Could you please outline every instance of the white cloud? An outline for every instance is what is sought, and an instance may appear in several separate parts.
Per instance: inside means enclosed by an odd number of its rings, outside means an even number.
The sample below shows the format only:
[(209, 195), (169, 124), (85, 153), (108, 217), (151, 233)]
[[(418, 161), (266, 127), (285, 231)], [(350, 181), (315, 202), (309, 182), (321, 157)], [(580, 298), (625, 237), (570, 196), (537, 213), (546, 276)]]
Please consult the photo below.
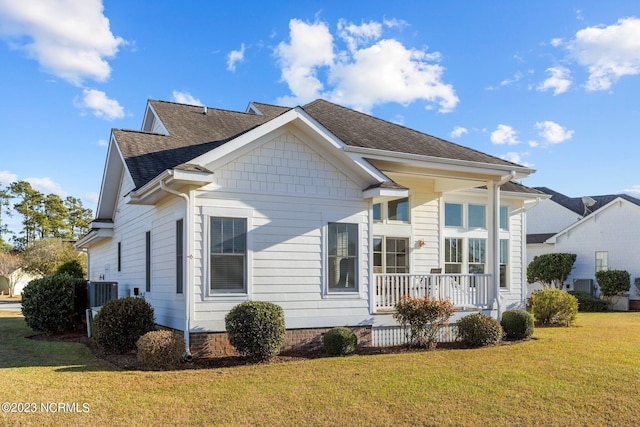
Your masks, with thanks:
[(559, 66), (557, 67), (551, 67), (545, 70), (551, 74), (551, 76), (538, 86), (536, 90), (543, 91), (552, 89), (555, 92), (552, 94), (557, 95), (566, 92), (569, 88), (572, 83), (570, 76), (570, 70), (565, 67)]
[(523, 161), (522, 154), (515, 152), (509, 152), (504, 155), (499, 156), (505, 160), (527, 167), (531, 167), (532, 165), (528, 163)]
[(11, 183), (17, 181), (18, 177), (17, 175), (8, 171), (0, 171), (0, 186), (5, 187), (9, 185)]
[(104, 9), (101, 0), (0, 0), (0, 34), (7, 42), (11, 48), (26, 52), (28, 56), (38, 61), (44, 70), (75, 85), (81, 85), (83, 80), (87, 78), (102, 82), (109, 78), (111, 69), (105, 58), (111, 58), (115, 56), (120, 45), (127, 43), (121, 38), (111, 34), (109, 20), (103, 15)]
[(540, 144), (536, 141), (534, 140), (530, 140), (528, 143), (528, 144), (530, 147), (535, 148), (539, 146)]
[(561, 38), (553, 38), (550, 42), (550, 43), (553, 47), (557, 47), (560, 46), (563, 42)]
[(536, 122), (535, 126), (539, 131), (539, 135), (546, 140), (546, 142), (553, 144), (557, 144), (563, 142), (572, 138), (574, 131), (572, 130), (568, 130), (560, 125), (552, 121), (546, 121), (542, 122)]
[(94, 116), (108, 120), (119, 119), (123, 118), (125, 116), (123, 107), (115, 100), (108, 98), (104, 92), (93, 89), (83, 89), (83, 97), (81, 101), (76, 100), (74, 103), (77, 108), (88, 108), (92, 110)]
[(101, 147), (105, 147), (108, 146), (108, 141), (104, 139), (101, 139), (97, 141), (97, 145)]
[(577, 32), (575, 37), (568, 46), (572, 56), (580, 65), (587, 67), (590, 74), (585, 88), (590, 91), (607, 90), (622, 76), (640, 74), (640, 19), (632, 17), (618, 20), (616, 24), (605, 26), (587, 27)]
[(97, 204), (99, 200), (99, 194), (94, 192), (89, 192), (91, 193), (87, 193), (85, 199), (89, 202), (95, 204)]
[(183, 104), (199, 106), (203, 106), (203, 103), (197, 98), (193, 97), (190, 93), (186, 92), (182, 92), (174, 90), (172, 91), (173, 101), (179, 103)]
[[(281, 42), (275, 52), (280, 64), (283, 81), (287, 83), (293, 95), (280, 98), (279, 102), (287, 104), (302, 104), (321, 97), (367, 112), (376, 105), (391, 102), (406, 104), (419, 100), (439, 104), (439, 112), (451, 112), (459, 101), (452, 86), (442, 81), (443, 67), (434, 62), (440, 60), (440, 53), (427, 53), (426, 49), (409, 49), (395, 39), (381, 39), (383, 28), (400, 25), (395, 21), (385, 21), (383, 25), (373, 22), (356, 25), (340, 21), (338, 28), (339, 39), (345, 42), (347, 49), (339, 49), (326, 23), (318, 22), (311, 24), (294, 19), (290, 21), (290, 38), (288, 42)], [(322, 71), (327, 78), (322, 82), (319, 75)]]
[(450, 134), (450, 137), (453, 138), (458, 138), (465, 134), (468, 134), (468, 130), (466, 128), (459, 126), (455, 126), (453, 130)]
[(517, 132), (510, 126), (502, 124), (499, 124), (496, 130), (492, 132), (490, 138), (492, 143), (499, 145), (514, 145), (520, 142), (517, 138)]
[(623, 192), (637, 198), (640, 198), (640, 185), (635, 185), (628, 189), (623, 190)]
[(240, 46), (240, 50), (233, 50), (228, 54), (227, 59), (227, 70), (234, 72), (236, 69), (236, 64), (244, 61), (244, 57), (245, 47), (244, 43)]
[(62, 198), (66, 198), (69, 194), (63, 191), (61, 186), (48, 177), (41, 178), (35, 177), (30, 178), (26, 178), (25, 181), (29, 182), (34, 189), (42, 193), (47, 194), (51, 193), (56, 194)]

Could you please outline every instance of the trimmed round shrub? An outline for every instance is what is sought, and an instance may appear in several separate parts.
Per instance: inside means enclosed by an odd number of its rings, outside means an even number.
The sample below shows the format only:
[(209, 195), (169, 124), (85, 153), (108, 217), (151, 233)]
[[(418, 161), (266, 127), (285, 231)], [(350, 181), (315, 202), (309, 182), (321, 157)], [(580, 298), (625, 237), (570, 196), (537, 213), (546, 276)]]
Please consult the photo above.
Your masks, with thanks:
[(107, 353), (124, 353), (135, 350), (138, 339), (143, 335), (155, 329), (155, 321), (153, 307), (142, 298), (129, 297), (107, 301), (102, 307), (94, 319), (93, 324), (93, 334), (96, 341)]
[(596, 279), (600, 288), (602, 295), (609, 297), (624, 293), (629, 291), (631, 283), (630, 274), (624, 270), (602, 270), (597, 272), (596, 273)]
[(323, 339), (324, 348), (328, 355), (333, 356), (343, 356), (352, 354), (356, 351), (358, 339), (354, 332), (350, 329), (345, 327), (337, 327), (330, 330), (324, 334)]
[(586, 292), (582, 291), (569, 291), (567, 292), (577, 298), (578, 304), (578, 312), (600, 312), (606, 310), (606, 303), (605, 301)]
[(495, 319), (487, 315), (480, 313), (476, 313), (461, 318), (457, 323), (457, 337), (464, 344), (470, 347), (479, 347), (499, 342), (502, 338), (502, 328), (499, 322)]
[(261, 361), (270, 359), (278, 354), (283, 344), (286, 330), (283, 308), (273, 303), (258, 301), (247, 301), (232, 308), (225, 318), (225, 325), (230, 344), (241, 354), (254, 360)]
[(508, 339), (518, 340), (528, 338), (534, 333), (534, 317), (529, 312), (522, 310), (508, 310), (503, 313), (501, 322), (500, 323), (507, 338)]
[(396, 312), (392, 315), (404, 329), (406, 337), (410, 343), (423, 347), (430, 348), (435, 346), (438, 332), (447, 324), (449, 319), (455, 311), (455, 306), (450, 300), (439, 300), (428, 295), (422, 298), (403, 296), (394, 306)]
[(539, 325), (562, 326), (569, 326), (573, 324), (577, 316), (578, 308), (578, 302), (577, 298), (562, 290), (549, 288), (543, 288), (532, 293), (531, 298), (531, 309), (536, 321)]
[(33, 280), (22, 290), (22, 312), (28, 326), (33, 330), (51, 333), (57, 333), (72, 330), (84, 319), (84, 311), (86, 303), (86, 282), (81, 279), (77, 279), (67, 274), (59, 274)]
[(185, 342), (183, 336), (177, 333), (166, 330), (150, 331), (141, 336), (136, 343), (137, 351), (137, 360), (145, 369), (154, 370), (168, 370), (176, 368), (184, 360), (185, 348)]

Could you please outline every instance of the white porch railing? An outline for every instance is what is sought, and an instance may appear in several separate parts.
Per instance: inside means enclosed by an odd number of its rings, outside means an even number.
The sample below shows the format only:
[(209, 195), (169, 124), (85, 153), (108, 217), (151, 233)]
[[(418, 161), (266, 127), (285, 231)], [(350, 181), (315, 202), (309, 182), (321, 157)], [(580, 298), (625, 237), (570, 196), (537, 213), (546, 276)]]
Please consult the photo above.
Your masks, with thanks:
[(451, 301), (457, 309), (478, 309), (491, 308), (495, 299), (495, 295), (490, 283), (491, 275), (487, 274), (374, 274), (376, 286), (375, 305), (375, 312), (394, 311), (394, 306), (404, 295), (421, 298), (428, 295), (440, 300), (447, 299)]

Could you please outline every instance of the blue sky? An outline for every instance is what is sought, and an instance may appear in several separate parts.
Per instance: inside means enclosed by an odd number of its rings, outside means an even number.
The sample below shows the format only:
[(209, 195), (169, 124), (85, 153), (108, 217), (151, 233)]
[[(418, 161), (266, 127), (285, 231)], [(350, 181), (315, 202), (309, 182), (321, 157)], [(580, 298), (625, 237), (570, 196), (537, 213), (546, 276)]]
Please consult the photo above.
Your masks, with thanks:
[(375, 1), (217, 2), (58, 0), (0, 0), (0, 182), (3, 186), (16, 179), (27, 180), (41, 192), (81, 197), (87, 206), (95, 210), (111, 128), (140, 129), (147, 99), (169, 100), (243, 111), (250, 101), (299, 106), (320, 97), (538, 170), (522, 183), (531, 186), (546, 186), (573, 197), (626, 192), (640, 198), (640, 175), (637, 167), (640, 156), (640, 2), (630, 1)]

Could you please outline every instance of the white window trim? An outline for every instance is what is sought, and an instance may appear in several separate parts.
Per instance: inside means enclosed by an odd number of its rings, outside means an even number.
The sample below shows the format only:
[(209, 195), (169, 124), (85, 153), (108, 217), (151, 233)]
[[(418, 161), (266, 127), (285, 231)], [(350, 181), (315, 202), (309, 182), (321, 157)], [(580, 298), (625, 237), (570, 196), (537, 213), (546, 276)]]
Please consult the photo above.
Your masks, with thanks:
[[(402, 225), (407, 225), (412, 224), (412, 197), (410, 196), (392, 200), (387, 200), (376, 203), (373, 203), (373, 205), (379, 204), (381, 207), (381, 220), (373, 220), (374, 224), (379, 224)], [(408, 204), (408, 221), (392, 220), (388, 219), (388, 205), (390, 201), (393, 201), (405, 199), (406, 197)], [(372, 212), (373, 215), (373, 209)]]
[[(368, 246), (372, 244), (372, 238), (365, 234), (365, 216), (360, 214), (343, 216), (338, 214), (323, 213), (322, 218), (323, 223), (321, 231), (322, 237), (321, 246), (322, 244), (321, 254), (322, 258), (321, 269), (322, 299), (366, 299), (366, 293), (365, 289), (368, 285), (368, 281), (369, 275), (363, 273), (362, 268), (365, 262), (365, 258), (368, 254)], [(358, 232), (359, 250), (356, 265), (358, 290), (350, 292), (333, 292), (329, 291), (328, 276), (328, 233), (329, 223), (335, 223), (356, 224), (358, 228)], [(369, 262), (373, 262), (372, 258)], [(367, 242), (365, 247), (364, 242)]]
[[(223, 300), (231, 302), (240, 302), (248, 300), (253, 293), (253, 240), (252, 236), (253, 226), (253, 218), (254, 214), (252, 209), (243, 208), (221, 207), (205, 207), (202, 209), (203, 233), (203, 283), (205, 288), (203, 295), (205, 300)], [(211, 249), (210, 222), (212, 217), (218, 217), (246, 219), (246, 248), (245, 283), (246, 289), (242, 292), (216, 292), (211, 290)]]

